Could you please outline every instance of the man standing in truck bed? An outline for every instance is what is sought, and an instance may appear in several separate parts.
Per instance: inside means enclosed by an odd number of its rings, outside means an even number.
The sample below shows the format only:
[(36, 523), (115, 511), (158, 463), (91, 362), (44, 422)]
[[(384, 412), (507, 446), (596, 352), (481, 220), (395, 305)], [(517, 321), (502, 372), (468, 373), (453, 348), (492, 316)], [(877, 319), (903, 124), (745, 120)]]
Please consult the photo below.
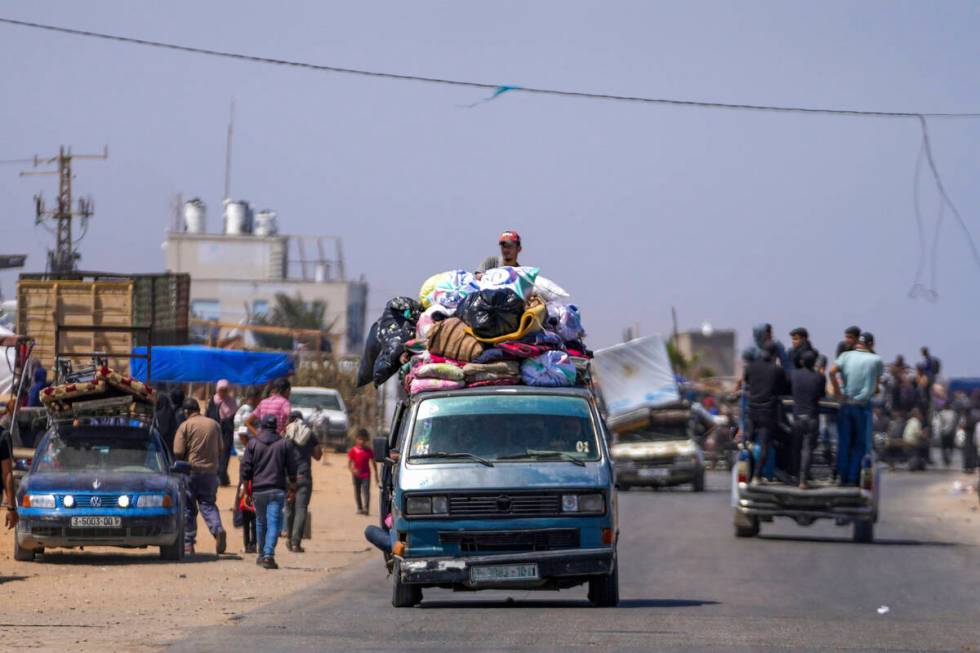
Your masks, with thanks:
[(862, 458), (871, 451), (872, 421), (871, 400), (878, 391), (879, 380), (883, 372), (883, 363), (877, 354), (872, 353), (874, 338), (870, 332), (864, 332), (859, 337), (854, 350), (842, 352), (830, 370), (831, 380), (835, 393), (841, 400), (838, 422), (837, 470), (841, 485), (854, 485), (858, 483)]

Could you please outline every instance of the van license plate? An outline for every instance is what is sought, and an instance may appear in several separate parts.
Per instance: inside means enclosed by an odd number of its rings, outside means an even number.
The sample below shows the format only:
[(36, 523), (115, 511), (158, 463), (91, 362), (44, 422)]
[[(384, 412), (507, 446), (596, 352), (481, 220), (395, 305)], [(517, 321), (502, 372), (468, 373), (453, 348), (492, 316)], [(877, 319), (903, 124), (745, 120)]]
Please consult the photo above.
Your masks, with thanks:
[(670, 468), (648, 468), (639, 470), (639, 476), (645, 478), (667, 478), (670, 474)]
[(471, 568), (471, 581), (476, 583), (483, 582), (512, 581), (535, 580), (539, 578), (537, 564), (523, 564), (521, 565), (510, 565), (476, 566)]
[(121, 525), (121, 517), (111, 516), (82, 516), (78, 517), (70, 517), (70, 528), (119, 528)]

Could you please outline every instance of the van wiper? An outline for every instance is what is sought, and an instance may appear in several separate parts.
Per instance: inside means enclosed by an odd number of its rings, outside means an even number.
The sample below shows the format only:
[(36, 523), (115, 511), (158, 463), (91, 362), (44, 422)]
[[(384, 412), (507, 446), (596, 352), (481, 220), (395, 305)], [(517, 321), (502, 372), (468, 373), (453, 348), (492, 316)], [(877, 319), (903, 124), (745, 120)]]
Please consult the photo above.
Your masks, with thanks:
[(579, 466), (585, 466), (585, 462), (567, 452), (546, 450), (528, 450), (524, 453), (520, 454), (511, 454), (503, 456), (498, 456), (497, 460), (512, 460), (526, 458), (538, 459), (539, 458), (560, 458), (565, 461), (570, 462)]
[(411, 460), (423, 459), (446, 458), (465, 458), (473, 460), (488, 467), (493, 467), (494, 465), (491, 461), (484, 458), (468, 452), (448, 452), (441, 451), (437, 452), (411, 456)]

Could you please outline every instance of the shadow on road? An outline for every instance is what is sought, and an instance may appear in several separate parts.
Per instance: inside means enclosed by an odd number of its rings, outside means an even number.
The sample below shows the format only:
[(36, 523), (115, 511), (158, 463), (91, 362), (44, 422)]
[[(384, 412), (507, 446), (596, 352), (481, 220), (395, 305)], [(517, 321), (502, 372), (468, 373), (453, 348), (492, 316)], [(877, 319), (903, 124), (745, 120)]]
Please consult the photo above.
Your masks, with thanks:
[[(858, 544), (863, 547), (872, 546), (919, 546), (942, 547), (967, 546), (976, 546), (969, 543), (898, 538), (876, 538), (871, 544)], [(760, 534), (758, 538), (764, 540), (840, 544), (854, 543), (851, 538), (843, 537), (808, 536), (772, 535)]]
[(148, 553), (144, 555), (136, 554), (89, 552), (57, 551), (47, 552), (40, 555), (37, 564), (60, 565), (80, 565), (103, 566), (130, 565), (176, 565), (215, 562), (220, 559), (241, 560), (241, 556), (237, 554), (225, 554), (221, 555), (197, 553), (187, 557), (181, 562), (161, 560), (157, 555)]
[[(566, 601), (546, 600), (514, 600), (509, 598), (504, 600), (494, 601), (490, 600), (442, 601), (424, 601), (418, 606), (423, 609), (481, 609), (496, 608), (500, 609), (517, 608), (554, 608), (577, 609), (594, 607), (586, 600), (570, 600)], [(619, 609), (698, 607), (708, 605), (719, 605), (720, 601), (689, 599), (622, 599), (619, 604)]]
[(29, 576), (14, 575), (9, 576), (0, 576), (0, 585), (10, 582), (26, 580)]

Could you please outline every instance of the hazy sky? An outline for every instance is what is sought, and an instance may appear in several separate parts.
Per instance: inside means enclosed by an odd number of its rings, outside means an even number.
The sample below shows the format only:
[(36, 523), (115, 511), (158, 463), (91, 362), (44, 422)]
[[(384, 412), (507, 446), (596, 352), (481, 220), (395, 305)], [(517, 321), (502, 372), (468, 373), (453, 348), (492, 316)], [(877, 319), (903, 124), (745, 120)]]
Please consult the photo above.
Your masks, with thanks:
[[(670, 306), (676, 306), (681, 328), (737, 327), (743, 346), (753, 322), (770, 321), (785, 341), (792, 326), (807, 325), (818, 348), (830, 350), (851, 322), (875, 332), (882, 355), (916, 357), (919, 345), (930, 343), (950, 374), (980, 374), (980, 272), (948, 211), (939, 243), (937, 304), (907, 298), (920, 251), (912, 208), (913, 176), (921, 136), (915, 121), (733, 112), (511, 94), (469, 110), (459, 107), (485, 97), (485, 92), (242, 63), (0, 25), (0, 160), (53, 153), (64, 143), (81, 153), (110, 145), (110, 161), (77, 163), (76, 188), (95, 197), (97, 214), (81, 250), (84, 270), (162, 271), (161, 245), (175, 193), (201, 197), (209, 204), (211, 229), (219, 227), (228, 104), (238, 99), (232, 195), (278, 210), (283, 231), (342, 236), (349, 270), (370, 280), (372, 314), (393, 294), (414, 294), (425, 277), (440, 270), (475, 266), (495, 249), (500, 230), (518, 229), (526, 241), (522, 260), (575, 293), (594, 347), (617, 342), (624, 326), (638, 324), (642, 333), (670, 331)], [(905, 111), (980, 112), (980, 5), (976, 2), (512, 2), (470, 2), (4, 2), (0, 16), (325, 64), (507, 84), (691, 99)], [(937, 165), (974, 236), (980, 239), (980, 119), (931, 122)], [(53, 204), (55, 179), (17, 177), (18, 166), (0, 165), (0, 251), (29, 253), (28, 270), (42, 270), (51, 236), (33, 225), (32, 195), (42, 189)], [(922, 184), (928, 229), (936, 221), (936, 193)], [(16, 272), (0, 272), (4, 294), (12, 296)]]

